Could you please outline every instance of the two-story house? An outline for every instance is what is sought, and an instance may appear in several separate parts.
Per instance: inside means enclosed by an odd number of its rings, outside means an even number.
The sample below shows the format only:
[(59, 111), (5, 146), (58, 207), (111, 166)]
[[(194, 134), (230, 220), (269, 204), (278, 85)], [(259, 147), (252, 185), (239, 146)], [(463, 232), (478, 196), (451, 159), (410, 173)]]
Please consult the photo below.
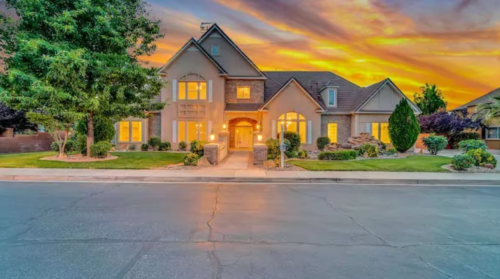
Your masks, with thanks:
[[(251, 148), (258, 138), (262, 138), (264, 143), (268, 138), (276, 138), (282, 127), (288, 131), (294, 131), (300, 135), (303, 150), (316, 150), (316, 139), (321, 136), (328, 136), (333, 142), (344, 143), (352, 136), (367, 132), (384, 142), (389, 142), (388, 129), (388, 119), (398, 102), (405, 96), (391, 80), (387, 79), (367, 87), (361, 87), (331, 72), (303, 71), (275, 71), (263, 72), (252, 61), (224, 32), (218, 25), (214, 24), (199, 39), (191, 38), (160, 70), (160, 74), (167, 83), (161, 94), (161, 100), (167, 104), (163, 110), (146, 119), (129, 119), (116, 124), (117, 134), (116, 140), (120, 148), (124, 148), (128, 145), (146, 142), (149, 137), (158, 136), (163, 141), (171, 142), (174, 150), (181, 141), (209, 140), (211, 134), (216, 138), (222, 130), (229, 131), (229, 148)], [(419, 108), (410, 101), (416, 113), (420, 113)]]

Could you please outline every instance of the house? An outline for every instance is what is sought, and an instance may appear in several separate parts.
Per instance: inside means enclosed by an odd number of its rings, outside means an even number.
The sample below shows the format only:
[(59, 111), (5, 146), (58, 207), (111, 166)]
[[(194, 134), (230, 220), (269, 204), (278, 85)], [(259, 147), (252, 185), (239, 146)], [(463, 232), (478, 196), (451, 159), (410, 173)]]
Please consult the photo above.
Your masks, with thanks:
[[(481, 138), (486, 142), (488, 149), (500, 149), (500, 118), (496, 118), (491, 121), (487, 127), (481, 131)], [(500, 96), (500, 88), (492, 91), (459, 107), (454, 110), (467, 109), (468, 114), (473, 114), (477, 112), (477, 105), (483, 104), (491, 102), (491, 98), (496, 96)]]
[[(172, 148), (176, 150), (180, 141), (209, 140), (212, 134), (216, 141), (221, 131), (229, 131), (229, 148), (251, 148), (260, 137), (264, 143), (268, 138), (276, 138), (282, 127), (288, 131), (294, 131), (300, 135), (303, 150), (316, 150), (316, 138), (327, 135), (332, 142), (345, 143), (349, 137), (367, 132), (384, 142), (389, 142), (388, 127), (389, 116), (402, 98), (406, 98), (399, 88), (389, 79), (385, 79), (375, 84), (365, 87), (361, 87), (331, 72), (323, 71), (262, 71), (252, 61), (227, 35), (218, 25), (214, 24), (198, 39), (192, 38), (158, 71), (167, 84), (161, 93), (160, 100), (168, 104), (162, 111), (154, 113), (147, 119), (128, 119), (117, 124), (117, 143), (120, 148), (125, 148), (129, 145), (143, 143), (150, 137), (161, 137), (161, 140), (171, 142)], [(410, 101), (416, 114), (421, 113), (418, 107)]]

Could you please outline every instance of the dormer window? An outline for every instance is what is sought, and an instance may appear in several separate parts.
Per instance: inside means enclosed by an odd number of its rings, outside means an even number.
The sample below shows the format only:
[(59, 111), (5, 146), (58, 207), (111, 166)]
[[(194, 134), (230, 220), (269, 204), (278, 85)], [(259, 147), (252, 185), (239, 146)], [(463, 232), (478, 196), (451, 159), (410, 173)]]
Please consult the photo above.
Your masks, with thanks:
[(211, 45), (211, 55), (214, 56), (219, 56), (220, 54), (220, 50), (219, 45)]
[(333, 107), (335, 107), (337, 105), (337, 101), (336, 96), (337, 96), (336, 91), (336, 89), (332, 88), (328, 88), (328, 106)]

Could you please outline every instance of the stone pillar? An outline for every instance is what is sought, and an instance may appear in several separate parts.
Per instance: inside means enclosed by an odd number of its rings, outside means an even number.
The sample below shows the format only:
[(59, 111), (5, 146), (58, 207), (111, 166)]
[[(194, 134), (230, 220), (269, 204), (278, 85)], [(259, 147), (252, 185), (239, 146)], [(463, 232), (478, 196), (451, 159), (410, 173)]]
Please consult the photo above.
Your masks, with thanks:
[(260, 143), (255, 143), (253, 149), (253, 161), (254, 165), (263, 165), (264, 162), (267, 161), (268, 152), (267, 151), (267, 145)]
[(207, 159), (210, 164), (213, 165), (218, 165), (219, 161), (219, 144), (217, 143), (208, 143), (210, 144), (206, 144), (204, 148), (204, 155)]
[(6, 137), (10, 138), (14, 137), (14, 128), (6, 128), (6, 129), (1, 135), (0, 133), (0, 137)]

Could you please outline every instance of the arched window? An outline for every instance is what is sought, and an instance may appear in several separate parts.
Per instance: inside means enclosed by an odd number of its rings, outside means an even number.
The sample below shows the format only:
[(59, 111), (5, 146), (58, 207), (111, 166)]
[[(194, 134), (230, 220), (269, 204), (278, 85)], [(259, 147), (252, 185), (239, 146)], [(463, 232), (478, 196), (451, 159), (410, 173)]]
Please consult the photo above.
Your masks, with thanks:
[(289, 112), (280, 116), (278, 120), (278, 133), (281, 133), (281, 128), (283, 124), (285, 128), (285, 131), (289, 131), (298, 133), (299, 134), (301, 139), (301, 143), (306, 143), (307, 137), (307, 125), (306, 118), (302, 115), (298, 113), (294, 112)]
[(206, 100), (207, 96), (207, 84), (205, 79), (201, 76), (197, 74), (189, 74), (182, 77), (179, 81), (179, 87), (178, 85), (179, 91), (179, 100)]

